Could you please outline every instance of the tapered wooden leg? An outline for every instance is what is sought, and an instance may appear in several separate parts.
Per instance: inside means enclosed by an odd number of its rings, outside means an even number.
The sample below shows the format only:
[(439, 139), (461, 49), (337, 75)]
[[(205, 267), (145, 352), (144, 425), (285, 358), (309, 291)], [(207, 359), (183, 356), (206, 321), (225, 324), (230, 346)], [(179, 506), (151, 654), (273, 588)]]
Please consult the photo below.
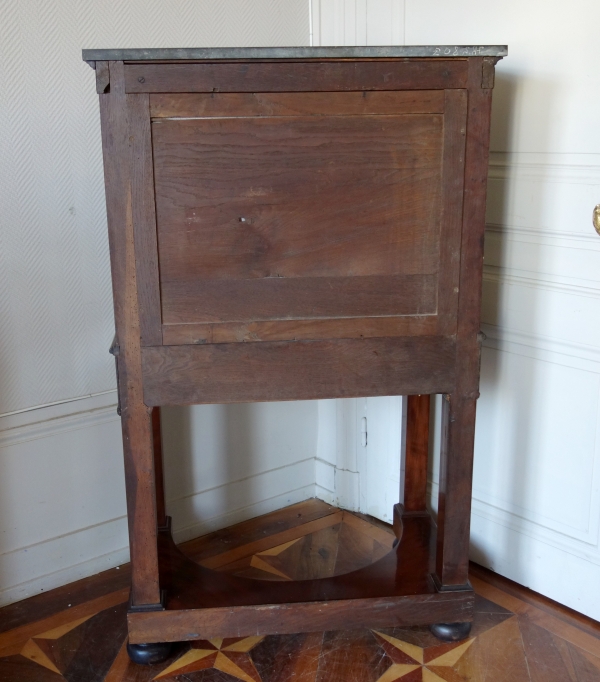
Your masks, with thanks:
[(163, 455), (162, 446), (161, 417), (160, 406), (152, 409), (152, 419), (153, 439), (155, 480), (156, 500), (156, 510), (157, 524), (158, 528), (164, 528), (167, 524), (166, 508), (165, 503), (164, 480)]
[(473, 458), (476, 400), (452, 394), (444, 396), (442, 418), (442, 436), (436, 563), (436, 582), (440, 590), (466, 589), (468, 585), (468, 562)]
[(148, 192), (152, 190), (151, 155), (148, 151), (150, 132), (148, 99), (128, 95), (125, 90), (125, 70), (123, 62), (117, 61), (110, 65), (110, 93), (102, 94), (100, 100), (102, 124), (108, 223), (118, 351), (118, 381), (121, 412), (132, 577), (131, 610), (149, 610), (161, 608), (159, 582), (152, 412), (144, 403), (141, 346), (142, 340), (155, 342), (159, 339), (155, 329), (150, 329), (140, 316), (140, 300), (143, 307), (148, 305), (148, 290), (138, 291), (139, 272), (136, 263), (136, 255), (144, 262), (138, 249), (142, 235), (154, 233), (151, 217), (153, 202), (148, 200)]
[(426, 511), (427, 476), (429, 447), (430, 395), (409, 395), (407, 401), (405, 474), (404, 493), (404, 508), (406, 512)]

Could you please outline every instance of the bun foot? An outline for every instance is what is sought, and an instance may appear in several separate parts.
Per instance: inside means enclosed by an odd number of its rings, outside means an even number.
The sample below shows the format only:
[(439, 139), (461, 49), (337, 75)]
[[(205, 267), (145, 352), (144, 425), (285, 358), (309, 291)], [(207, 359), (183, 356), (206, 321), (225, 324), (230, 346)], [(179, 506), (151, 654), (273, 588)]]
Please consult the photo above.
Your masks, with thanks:
[(158, 643), (138, 644), (127, 644), (127, 652), (131, 661), (137, 664), (147, 665), (159, 663), (163, 662), (170, 656), (173, 646), (171, 642), (162, 642)]
[(440, 640), (448, 642), (455, 642), (467, 638), (471, 630), (472, 622), (457, 622), (455, 623), (438, 623), (430, 626), (430, 631)]

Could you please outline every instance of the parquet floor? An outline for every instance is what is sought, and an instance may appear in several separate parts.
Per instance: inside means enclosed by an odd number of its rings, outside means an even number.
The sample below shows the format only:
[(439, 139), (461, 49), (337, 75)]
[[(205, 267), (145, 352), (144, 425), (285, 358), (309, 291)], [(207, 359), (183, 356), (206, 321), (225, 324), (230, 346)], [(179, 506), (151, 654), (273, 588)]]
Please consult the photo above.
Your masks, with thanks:
[[(474, 565), (471, 580), (477, 594), (474, 625), (470, 638), (457, 644), (442, 644), (424, 627), (325, 632), (291, 635), (208, 640), (181, 645), (167, 662), (149, 668), (130, 664), (125, 651), (128, 565), (0, 609), (0, 682), (146, 682), (153, 680), (188, 682), (430, 682), (600, 682), (600, 625)], [(390, 550), (394, 537), (388, 527), (368, 517), (341, 511), (317, 500), (311, 500), (203, 537), (183, 545), (187, 554), (207, 567), (261, 580), (294, 580), (342, 574), (376, 561)]]

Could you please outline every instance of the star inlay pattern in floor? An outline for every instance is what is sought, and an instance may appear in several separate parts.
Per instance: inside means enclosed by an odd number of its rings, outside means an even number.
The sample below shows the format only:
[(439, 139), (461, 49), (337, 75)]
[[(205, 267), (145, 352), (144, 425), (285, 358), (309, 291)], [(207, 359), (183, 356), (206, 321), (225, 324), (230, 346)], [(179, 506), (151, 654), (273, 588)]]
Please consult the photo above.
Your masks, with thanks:
[(419, 679), (415, 673), (420, 670), (424, 682), (443, 682), (444, 678), (438, 675), (447, 671), (437, 670), (443, 668), (452, 669), (472, 644), (475, 639), (468, 639), (463, 642), (448, 644), (439, 644), (428, 647), (421, 647), (396, 638), (382, 632), (374, 631), (377, 636), (382, 640), (382, 646), (386, 653), (393, 662), (390, 668), (381, 676), (377, 682), (391, 682), (402, 679), (407, 682), (411, 679)]
[[(78, 600), (75, 587), (68, 595), (73, 607), (60, 606), (52, 593), (31, 599), (30, 615), (10, 628), (2, 627), (11, 613), (27, 611), (27, 602), (0, 609), (0, 682), (212, 682), (600, 682), (600, 625), (596, 637), (592, 623), (586, 631), (498, 589), (475, 576), (471, 578), (477, 594), (475, 619), (470, 637), (461, 643), (442, 643), (425, 627), (323, 632), (201, 640), (179, 644), (168, 661), (152, 667), (131, 664), (126, 653), (126, 617), (128, 590), (122, 587), (124, 569), (107, 574), (105, 591)], [(335, 509), (317, 501), (309, 501), (188, 543), (185, 547), (189, 556), (210, 568), (244, 574), (257, 579), (291, 580), (306, 577), (323, 577), (367, 565), (389, 551), (395, 538), (386, 525)]]
[(262, 682), (260, 677), (249, 654), (252, 648), (265, 637), (252, 637), (228, 639), (219, 638), (194, 642), (189, 650), (180, 656), (170, 665), (153, 679), (157, 680), (212, 668), (223, 672), (238, 680), (245, 682)]

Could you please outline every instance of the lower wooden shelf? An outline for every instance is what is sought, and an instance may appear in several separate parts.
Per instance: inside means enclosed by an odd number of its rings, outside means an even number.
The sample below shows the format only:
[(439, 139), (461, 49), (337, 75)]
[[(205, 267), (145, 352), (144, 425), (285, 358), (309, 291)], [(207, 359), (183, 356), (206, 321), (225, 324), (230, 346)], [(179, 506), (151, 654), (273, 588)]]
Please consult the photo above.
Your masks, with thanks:
[(282, 582), (254, 580), (212, 570), (199, 565), (183, 554), (173, 541), (169, 529), (159, 532), (160, 581), (165, 593), (164, 609), (153, 611), (129, 611), (129, 642), (143, 643), (289, 633), (370, 627), (386, 627), (472, 621), (473, 616), (474, 594), (472, 589), (438, 592), (431, 577), (435, 555), (435, 525), (428, 513), (405, 514), (400, 504), (394, 509), (394, 529), (398, 539), (393, 549), (377, 562), (353, 572), (328, 578)]

